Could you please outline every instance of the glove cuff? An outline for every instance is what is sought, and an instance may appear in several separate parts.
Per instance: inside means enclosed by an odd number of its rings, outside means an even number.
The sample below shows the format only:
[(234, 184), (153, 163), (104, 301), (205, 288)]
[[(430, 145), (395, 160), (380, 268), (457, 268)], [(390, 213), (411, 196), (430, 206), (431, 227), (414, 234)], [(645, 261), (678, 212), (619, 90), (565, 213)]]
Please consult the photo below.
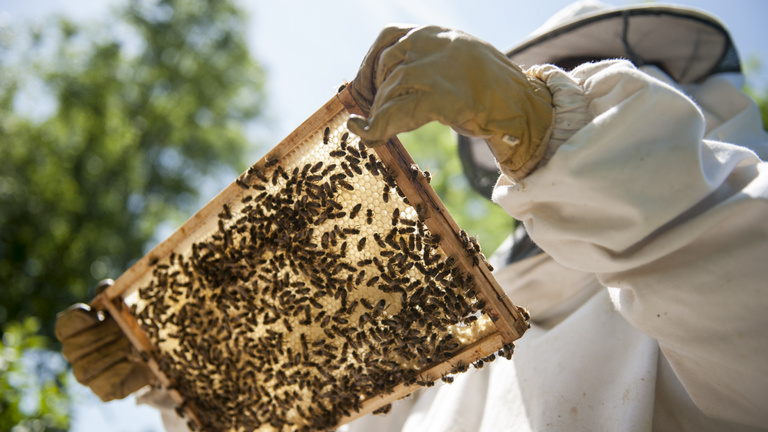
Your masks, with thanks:
[(519, 124), (517, 128), (518, 136), (511, 134), (494, 135), (486, 139), (496, 159), (503, 174), (515, 182), (524, 178), (534, 170), (547, 153), (547, 149), (554, 122), (554, 109), (552, 103), (552, 96), (546, 84), (536, 77), (526, 71), (525, 73), (530, 89), (523, 94), (521, 104), (525, 104), (525, 115), (519, 119)]

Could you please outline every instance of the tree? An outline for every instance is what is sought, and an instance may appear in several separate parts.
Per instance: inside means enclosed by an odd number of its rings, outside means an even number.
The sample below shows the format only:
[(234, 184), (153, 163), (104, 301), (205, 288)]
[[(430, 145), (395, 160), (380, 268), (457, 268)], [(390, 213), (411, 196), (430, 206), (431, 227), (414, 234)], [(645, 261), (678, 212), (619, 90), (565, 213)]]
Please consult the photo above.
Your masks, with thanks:
[(61, 357), (54, 353), (45, 349), (50, 344), (46, 338), (37, 334), (41, 324), (37, 318), (30, 317), (21, 322), (10, 323), (5, 329), (4, 336), (0, 342), (0, 431), (19, 431), (66, 430), (69, 425), (68, 415), (69, 407), (69, 399), (62, 383), (67, 377), (65, 363)]
[[(263, 101), (262, 70), (250, 56), (244, 39), (246, 19), (230, 0), (132, 0), (95, 29), (59, 18), (29, 30), (0, 28), (0, 227), (0, 334), (2, 341), (0, 363), (0, 430), (59, 430), (68, 427), (68, 400), (61, 384), (63, 371), (52, 367), (51, 362), (64, 364), (60, 356), (38, 361), (48, 348), (56, 348), (52, 333), (56, 313), (76, 302), (89, 300), (99, 279), (118, 276), (149, 249), (161, 223), (177, 224), (199, 208), (201, 184), (226, 184), (247, 166), (245, 127), (258, 119)], [(30, 101), (29, 90), (37, 88), (47, 96)], [(23, 106), (38, 107), (31, 115)]]
[[(133, 1), (108, 25), (90, 31), (61, 18), (52, 28), (32, 34), (30, 47), (11, 47), (27, 50), (25, 64), (4, 66), (4, 75), (9, 79), (0, 91), (0, 223), (4, 228), (0, 235), (0, 326), (30, 316), (41, 317), (44, 333), (50, 337), (54, 314), (74, 302), (89, 300), (89, 288), (105, 277), (116, 277), (142, 256), (159, 223), (188, 215), (197, 208), (199, 185), (224, 171), (228, 180), (245, 168), (244, 125), (258, 116), (262, 101), (262, 71), (250, 57), (244, 38), (245, 19), (231, 2), (179, 0)], [(14, 110), (22, 85), (42, 82), (54, 107), (52, 116), (39, 122), (24, 117)], [(131, 30), (127, 38), (113, 29)]]
[[(764, 130), (768, 131), (768, 87), (764, 78), (762, 81), (762, 86), (756, 85), (748, 79), (745, 91), (755, 100), (761, 112)], [(761, 59), (754, 55), (753, 55), (746, 58), (744, 62), (744, 72), (747, 77), (759, 77), (764, 76), (764, 68), (763, 63), (766, 59)]]

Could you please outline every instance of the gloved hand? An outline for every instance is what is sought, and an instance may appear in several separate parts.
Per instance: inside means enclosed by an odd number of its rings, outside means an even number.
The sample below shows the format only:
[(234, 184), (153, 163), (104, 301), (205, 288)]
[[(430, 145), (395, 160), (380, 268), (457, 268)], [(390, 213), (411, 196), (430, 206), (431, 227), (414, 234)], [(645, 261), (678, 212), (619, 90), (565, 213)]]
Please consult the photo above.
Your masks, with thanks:
[(413, 27), (392, 26), (383, 30), (367, 54), (350, 88), (353, 99), (368, 113), (368, 119), (353, 115), (348, 122), (349, 131), (358, 135), (370, 146), (379, 145), (398, 133), (412, 130), (432, 121), (438, 121), (465, 135), (485, 138), (505, 174), (517, 181), (526, 176), (544, 156), (553, 118), (552, 96), (548, 88), (539, 80), (530, 76), (491, 45), (465, 33), (435, 26)]
[[(81, 383), (87, 386), (105, 402), (123, 398), (155, 380), (151, 371), (144, 363), (136, 361), (133, 347), (111, 316), (94, 311), (87, 304), (76, 304), (57, 315), (55, 326), (56, 337), (62, 344), (62, 354), (72, 365), (75, 378)], [(111, 284), (110, 280), (101, 283)]]

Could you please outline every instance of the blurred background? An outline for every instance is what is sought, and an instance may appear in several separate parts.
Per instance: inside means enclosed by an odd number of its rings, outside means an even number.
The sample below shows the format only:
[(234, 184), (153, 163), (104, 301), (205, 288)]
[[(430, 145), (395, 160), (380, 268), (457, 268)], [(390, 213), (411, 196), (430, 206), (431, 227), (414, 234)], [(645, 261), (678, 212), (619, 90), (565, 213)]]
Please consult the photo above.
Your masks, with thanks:
[[(27, 0), (1, 0), (0, 5), (0, 353), (0, 431), (162, 431), (159, 415), (154, 409), (136, 405), (133, 398), (104, 404), (74, 380), (52, 334), (54, 315), (76, 301), (88, 301), (98, 280), (117, 277), (334, 95), (339, 85), (353, 78), (367, 50), (382, 27), (389, 23), (437, 24), (464, 30), (504, 50), (519, 42), (570, 1), (525, 2), (519, 1), (402, 0), (301, 2), (297, 1), (247, 2), (243, 0)], [(472, 191), (461, 174), (454, 135), (447, 127), (433, 124), (400, 136), (420, 166), (433, 172), (433, 185), (460, 226), (479, 238), (488, 256), (513, 228), (513, 222), (501, 210)], [(768, 33), (762, 21), (768, 14), (768, 1), (678, 1), (712, 12), (728, 24), (741, 55), (750, 92), (768, 113), (768, 79), (763, 65), (768, 59)]]

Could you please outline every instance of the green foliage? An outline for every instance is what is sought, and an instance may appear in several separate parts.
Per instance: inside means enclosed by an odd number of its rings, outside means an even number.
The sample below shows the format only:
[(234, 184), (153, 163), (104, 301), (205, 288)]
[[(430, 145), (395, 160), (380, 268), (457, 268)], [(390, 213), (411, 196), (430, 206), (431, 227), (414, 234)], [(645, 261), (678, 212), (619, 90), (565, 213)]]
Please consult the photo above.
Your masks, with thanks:
[(18, 432), (59, 431), (68, 429), (69, 399), (64, 387), (64, 383), (67, 376), (65, 364), (59, 355), (44, 349), (50, 343), (45, 337), (37, 334), (40, 327), (40, 320), (33, 318), (28, 318), (22, 322), (9, 323), (4, 329), (2, 340), (0, 340), (0, 430)]
[(477, 238), (484, 252), (488, 257), (514, 229), (514, 220), (497, 205), (481, 196), (472, 189), (463, 173), (463, 169), (457, 151), (457, 138), (449, 127), (433, 122), (414, 131), (399, 135), (399, 137), (421, 169), (429, 171), (432, 175), (431, 184), (458, 225)]
[(768, 88), (762, 89), (749, 89), (748, 87), (747, 92), (756, 102), (759, 108), (760, 108), (763, 125), (763, 128), (768, 132)]
[(768, 89), (764, 89), (763, 91), (753, 93), (752, 95), (759, 107), (762, 115), (763, 128), (768, 132)]
[[(109, 20), (93, 30), (60, 18), (30, 33), (27, 46), (22, 33), (2, 49), (7, 54), (23, 52), (22, 61), (0, 63), (0, 194), (0, 325), (34, 315), (43, 321), (43, 334), (51, 337), (54, 314), (77, 301), (88, 301), (99, 278), (117, 277), (143, 254), (161, 222), (179, 223), (199, 206), (198, 189), (215, 177), (231, 179), (246, 167), (244, 127), (259, 115), (262, 102), (262, 71), (250, 57), (244, 38), (246, 21), (230, 0), (133, 0)], [(28, 88), (38, 88), (49, 97), (32, 102), (50, 114), (39, 120), (20, 111), (19, 106), (30, 105)]]
[[(763, 84), (762, 89), (760, 86), (750, 85), (750, 81), (747, 79), (747, 86), (745, 90), (756, 102), (761, 112), (763, 125), (764, 129), (768, 131), (768, 86), (765, 85), (765, 79), (763, 79)], [(764, 60), (754, 56), (753, 56), (746, 59), (743, 64), (744, 72), (747, 77), (758, 77), (763, 76), (764, 70), (763, 62)]]

